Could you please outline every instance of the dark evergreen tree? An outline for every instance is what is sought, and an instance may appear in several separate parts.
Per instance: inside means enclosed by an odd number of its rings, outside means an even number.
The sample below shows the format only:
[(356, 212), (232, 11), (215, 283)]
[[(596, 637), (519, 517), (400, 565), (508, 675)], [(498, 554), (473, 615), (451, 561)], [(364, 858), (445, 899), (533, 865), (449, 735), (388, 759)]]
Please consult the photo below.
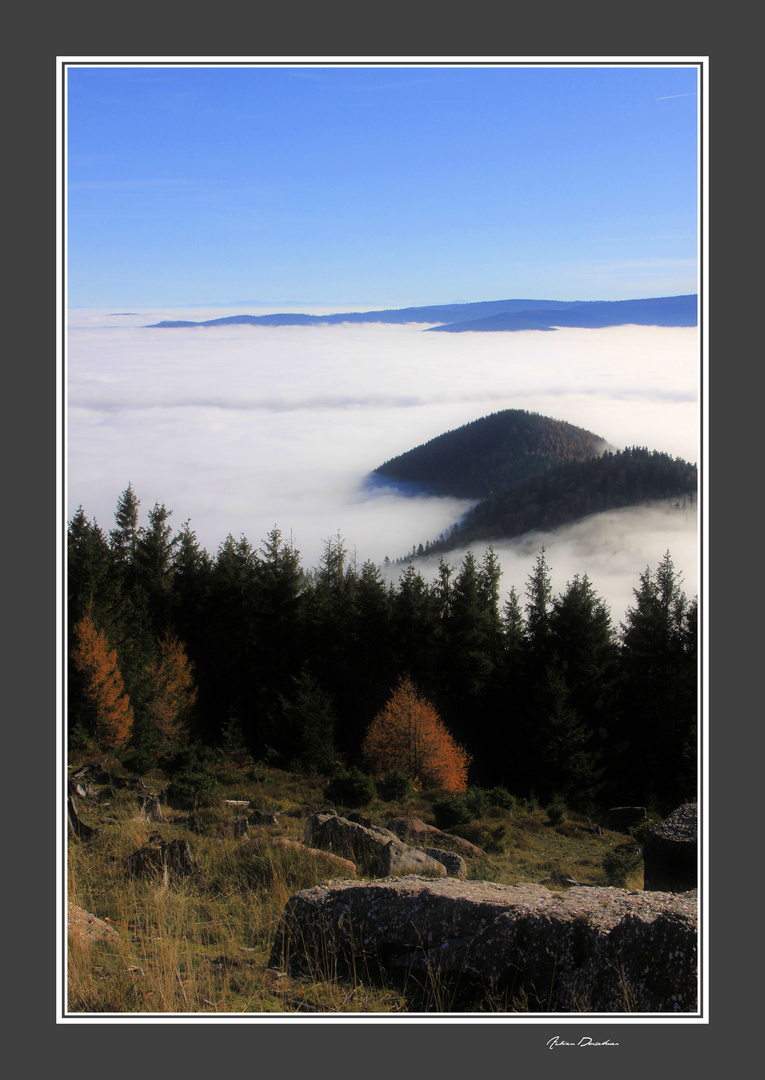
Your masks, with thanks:
[(266, 724), (277, 717), (280, 696), (287, 691), (293, 678), (303, 669), (305, 650), (305, 633), (303, 613), (304, 577), (300, 562), (300, 556), (291, 539), (286, 540), (276, 525), (267, 535), (256, 555), (253, 566), (253, 642), (255, 650), (253, 675), (259, 685), (260, 711)]
[(200, 649), (210, 582), (211, 559), (206, 550), (201, 547), (188, 519), (182, 525), (177, 535), (172, 565), (170, 625), (175, 628), (180, 638), (187, 643), (193, 655)]
[(688, 764), (695, 759), (697, 705), (696, 604), (690, 604), (682, 589), (682, 577), (675, 570), (670, 554), (666, 552), (655, 572), (647, 568), (640, 578), (640, 587), (634, 590), (636, 604), (629, 609), (622, 630), (622, 648), (620, 662), (620, 719), (618, 732), (611, 734), (621, 758), (623, 772), (632, 797), (646, 804), (657, 802), (667, 812), (678, 804), (696, 799), (695, 768), (691, 771)]
[(617, 650), (616, 635), (608, 609), (602, 599), (598, 597), (587, 575), (577, 574), (567, 585), (563, 593), (553, 600), (550, 621), (550, 647), (565, 675), (565, 681), (572, 707), (593, 734), (597, 735), (614, 709), (613, 688)]
[(145, 596), (154, 633), (157, 637), (169, 629), (171, 620), (174, 559), (179, 540), (173, 533), (169, 520), (172, 512), (163, 505), (156, 503), (148, 516), (148, 526), (142, 529), (136, 545), (134, 554), (137, 584)]
[(138, 510), (140, 503), (133, 490), (131, 482), (120, 496), (115, 513), (115, 521), (116, 527), (110, 532), (111, 547), (116, 560), (125, 567), (132, 567), (134, 562), (140, 533), (138, 525)]
[(427, 694), (432, 694), (434, 688), (439, 630), (439, 600), (435, 589), (428, 584), (413, 563), (409, 562), (400, 577), (392, 599), (393, 629), (392, 666), (399, 673), (408, 673)]
[(259, 743), (260, 716), (258, 687), (253, 675), (257, 668), (255, 601), (256, 553), (245, 536), (236, 541), (230, 533), (218, 549), (209, 573), (209, 597), (206, 622), (206, 671), (201, 681), (207, 706), (206, 727), (208, 741), (217, 742), (224, 724), (232, 714), (239, 717), (248, 747), (255, 751)]
[(555, 796), (560, 796), (569, 808), (589, 814), (594, 809), (601, 782), (600, 754), (592, 733), (571, 705), (571, 697), (565, 679), (565, 668), (552, 663), (546, 670), (544, 681), (537, 689), (538, 713), (541, 719), (539, 734), (539, 758), (538, 793), (546, 803)]
[(544, 668), (549, 659), (551, 607), (553, 598), (551, 572), (546, 559), (544, 545), (538, 554), (533, 571), (527, 580), (526, 632), (530, 655), (537, 669)]
[(504, 635), (504, 641), (506, 654), (511, 657), (516, 658), (521, 654), (525, 641), (525, 622), (519, 596), (514, 585), (510, 590), (502, 611), (502, 620)]
[(327, 775), (337, 763), (338, 751), (334, 742), (336, 719), (334, 704), (330, 696), (324, 692), (310, 673), (305, 670), (291, 677), (290, 693), (281, 697), (281, 712), (279, 729), (270, 731), (273, 745), (289, 769), (300, 772)]
[(391, 657), (393, 645), (393, 619), (390, 589), (377, 566), (366, 560), (356, 578), (351, 613), (351, 623), (348, 645), (346, 672), (348, 682), (352, 685), (355, 702), (355, 719), (352, 742), (349, 748), (353, 754), (357, 751), (362, 734), (362, 719), (374, 715), (382, 705), (391, 682), (397, 676), (397, 671), (392, 670)]
[(81, 505), (68, 524), (67, 545), (67, 591), (69, 630), (90, 611), (92, 615), (113, 640), (115, 627), (114, 623), (120, 621), (121, 594), (110, 548), (104, 533), (95, 521), (89, 522)]

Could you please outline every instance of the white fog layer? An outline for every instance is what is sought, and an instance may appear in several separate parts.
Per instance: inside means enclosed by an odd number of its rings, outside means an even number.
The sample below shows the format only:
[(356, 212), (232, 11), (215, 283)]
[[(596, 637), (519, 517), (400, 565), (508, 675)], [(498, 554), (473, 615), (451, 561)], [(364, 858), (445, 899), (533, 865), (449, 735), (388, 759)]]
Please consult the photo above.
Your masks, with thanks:
[[(697, 329), (642, 327), (494, 333), (429, 334), (422, 325), (371, 324), (315, 327), (250, 327), (149, 329), (139, 324), (178, 316), (175, 312), (129, 315), (72, 313), (65, 369), (67, 402), (66, 508), (69, 519), (79, 506), (108, 533), (119, 496), (130, 481), (140, 501), (142, 523), (156, 501), (171, 509), (176, 530), (186, 519), (211, 555), (228, 533), (246, 536), (256, 548), (275, 525), (294, 540), (306, 570), (317, 564), (325, 539), (340, 532), (358, 561), (394, 559), (445, 531), (470, 504), (456, 499), (406, 498), (387, 490), (365, 491), (364, 476), (383, 462), (446, 431), (504, 408), (525, 409), (587, 428), (618, 449), (637, 444), (699, 462), (699, 351)], [(504, 565), (503, 594), (514, 584), (522, 592), (539, 546), (545, 544), (557, 592), (575, 572), (586, 572), (619, 621), (642, 571), (669, 550), (691, 596), (698, 588), (696, 510), (656, 507), (603, 514), (552, 534), (534, 534), (512, 544), (494, 543)], [(457, 566), (463, 553), (454, 551), (447, 560)]]

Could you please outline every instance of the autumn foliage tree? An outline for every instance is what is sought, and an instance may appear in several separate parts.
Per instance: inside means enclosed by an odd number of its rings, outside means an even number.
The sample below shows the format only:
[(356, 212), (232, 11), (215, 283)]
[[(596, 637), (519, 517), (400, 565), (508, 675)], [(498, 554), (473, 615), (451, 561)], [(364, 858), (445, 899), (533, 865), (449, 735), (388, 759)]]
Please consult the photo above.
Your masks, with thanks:
[(125, 748), (130, 738), (133, 722), (133, 710), (117, 662), (116, 650), (110, 647), (104, 632), (98, 629), (89, 611), (75, 626), (72, 660), (81, 680), (85, 714), (85, 725), (104, 750), (115, 751)]
[(393, 769), (400, 770), (427, 788), (439, 788), (457, 793), (465, 790), (470, 756), (453, 738), (441, 720), (433, 705), (419, 694), (411, 679), (403, 677), (390, 698), (371, 723), (362, 744), (362, 754), (373, 775), (379, 777)]
[(161, 745), (170, 748), (178, 747), (183, 741), (190, 713), (196, 701), (197, 695), (193, 677), (193, 666), (186, 655), (183, 643), (174, 635), (168, 631), (159, 642), (159, 654), (149, 670), (149, 682), (151, 689), (146, 707), (147, 715)]

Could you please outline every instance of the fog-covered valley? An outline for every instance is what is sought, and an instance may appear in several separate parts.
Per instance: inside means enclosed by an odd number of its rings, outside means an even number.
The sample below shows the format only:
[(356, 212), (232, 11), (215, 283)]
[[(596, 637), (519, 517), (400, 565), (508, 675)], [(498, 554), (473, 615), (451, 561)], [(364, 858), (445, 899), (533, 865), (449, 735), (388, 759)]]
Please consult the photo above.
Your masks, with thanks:
[[(384, 461), (453, 428), (502, 409), (527, 409), (592, 430), (616, 449), (637, 444), (699, 462), (699, 348), (696, 328), (623, 327), (494, 333), (428, 334), (423, 324), (290, 327), (239, 326), (156, 329), (146, 324), (178, 316), (178, 310), (125, 313), (71, 311), (65, 369), (67, 400), (66, 508), (69, 518), (79, 506), (108, 533), (120, 493), (130, 482), (141, 502), (142, 521), (156, 501), (172, 510), (176, 529), (188, 518), (201, 544), (212, 554), (227, 534), (245, 535), (256, 548), (275, 525), (294, 540), (306, 570), (317, 564), (326, 539), (340, 533), (358, 562), (395, 560), (448, 528), (470, 504), (453, 498), (405, 497), (392, 488), (366, 486), (366, 474)], [(586, 572), (619, 621), (642, 571), (669, 550), (691, 596), (698, 591), (696, 506), (678, 510), (658, 505), (603, 513), (551, 534), (532, 534), (510, 543), (493, 543), (503, 565), (503, 591), (514, 585), (522, 592), (539, 546), (545, 545), (556, 592), (576, 573)], [(423, 574), (435, 576), (436, 562), (422, 562)], [(447, 560), (457, 566), (463, 553), (455, 550)]]

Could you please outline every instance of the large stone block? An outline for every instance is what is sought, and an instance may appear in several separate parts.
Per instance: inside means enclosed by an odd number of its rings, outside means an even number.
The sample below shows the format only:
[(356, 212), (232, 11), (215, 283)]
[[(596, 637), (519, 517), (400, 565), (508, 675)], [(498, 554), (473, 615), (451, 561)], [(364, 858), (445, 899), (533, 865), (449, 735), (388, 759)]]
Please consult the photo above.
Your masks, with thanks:
[(318, 977), (344, 970), (387, 978), (417, 974), (419, 984), (448, 986), (452, 1011), (481, 1009), (488, 1002), (509, 1012), (519, 1007), (538, 1012), (695, 1012), (697, 993), (697, 908), (695, 894), (676, 895), (594, 887), (572, 888), (561, 894), (537, 885), (502, 886), (487, 882), (462, 882), (452, 878), (432, 882), (412, 877), (364, 883), (336, 882), (299, 892), (287, 902), (269, 964)]

